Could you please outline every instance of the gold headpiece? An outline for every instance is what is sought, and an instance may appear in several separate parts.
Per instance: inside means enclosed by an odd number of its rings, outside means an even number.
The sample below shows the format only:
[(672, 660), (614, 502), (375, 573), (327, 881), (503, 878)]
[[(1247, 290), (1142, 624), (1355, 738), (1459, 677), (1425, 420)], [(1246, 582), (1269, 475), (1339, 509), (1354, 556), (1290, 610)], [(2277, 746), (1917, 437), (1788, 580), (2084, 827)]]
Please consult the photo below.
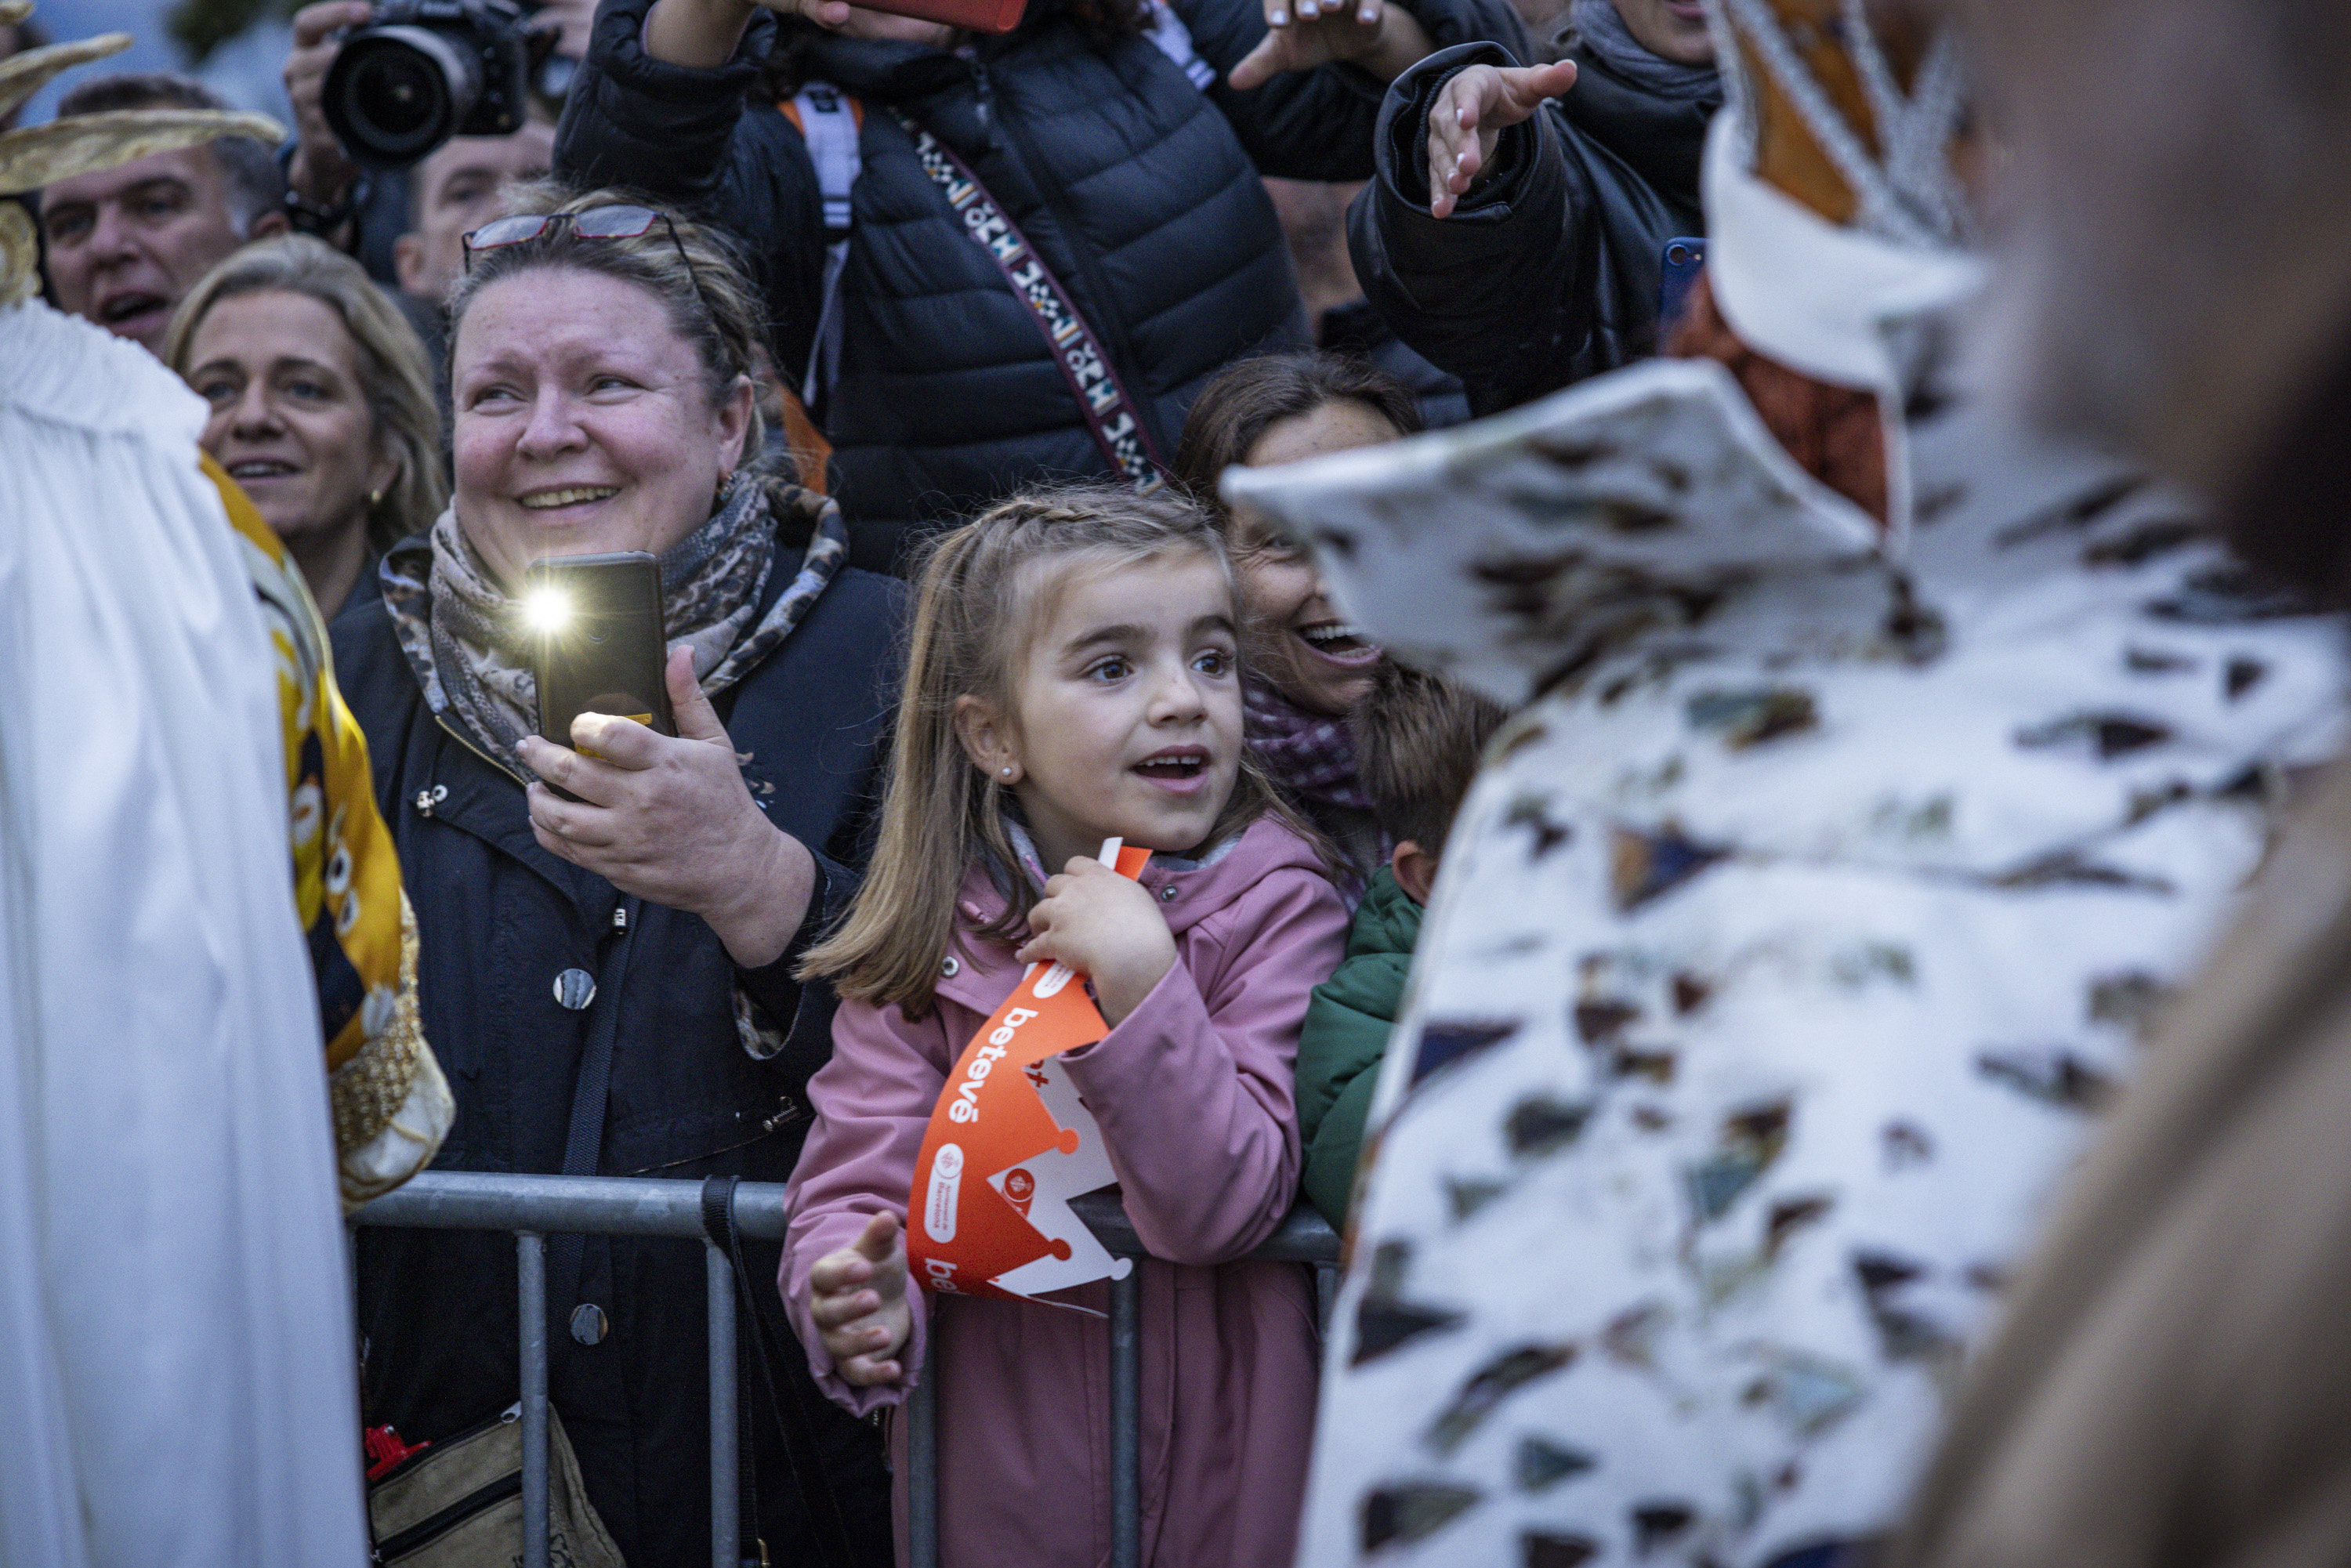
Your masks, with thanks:
[[(139, 110), (92, 113), (0, 133), (0, 309), (21, 303), (37, 293), (38, 241), (23, 204), (4, 198), (37, 190), (57, 181), (120, 165), (149, 155), (230, 135), (247, 135), (273, 144), (284, 140), (284, 129), (266, 115), (198, 110)], [(133, 42), (128, 34), (113, 33), (81, 41), (40, 47), (0, 60), (0, 118), (4, 118), (59, 73), (75, 66), (117, 54)], [(31, 0), (0, 0), (0, 26), (22, 21), (32, 13)]]

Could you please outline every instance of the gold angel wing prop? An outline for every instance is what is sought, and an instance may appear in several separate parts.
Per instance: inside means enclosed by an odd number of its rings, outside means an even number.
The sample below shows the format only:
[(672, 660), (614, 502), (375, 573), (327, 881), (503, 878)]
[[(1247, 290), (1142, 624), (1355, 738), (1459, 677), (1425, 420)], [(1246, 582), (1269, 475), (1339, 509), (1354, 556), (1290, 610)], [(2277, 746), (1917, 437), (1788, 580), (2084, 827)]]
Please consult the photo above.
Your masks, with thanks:
[(224, 136), (246, 134), (274, 146), (284, 139), (284, 128), (269, 118), (256, 114), (191, 110), (151, 110), (95, 113), (0, 133), (0, 194), (31, 191), (64, 179), (123, 163), (161, 152), (194, 145)]
[[(120, 52), (133, 43), (131, 34), (110, 33), (85, 40), (39, 47), (0, 59), (0, 120), (6, 117), (62, 70)], [(0, 26), (11, 20), (0, 5)]]

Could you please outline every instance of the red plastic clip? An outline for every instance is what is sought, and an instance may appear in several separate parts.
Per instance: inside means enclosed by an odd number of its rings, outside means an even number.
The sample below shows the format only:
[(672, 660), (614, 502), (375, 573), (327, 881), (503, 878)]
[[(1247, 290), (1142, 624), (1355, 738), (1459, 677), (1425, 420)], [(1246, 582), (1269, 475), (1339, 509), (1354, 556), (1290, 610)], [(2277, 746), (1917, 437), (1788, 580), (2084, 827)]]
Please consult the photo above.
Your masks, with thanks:
[(377, 1480), (412, 1456), (432, 1447), (429, 1439), (413, 1446), (404, 1443), (392, 1426), (386, 1425), (364, 1429), (363, 1447), (369, 1463), (365, 1479), (371, 1482)]

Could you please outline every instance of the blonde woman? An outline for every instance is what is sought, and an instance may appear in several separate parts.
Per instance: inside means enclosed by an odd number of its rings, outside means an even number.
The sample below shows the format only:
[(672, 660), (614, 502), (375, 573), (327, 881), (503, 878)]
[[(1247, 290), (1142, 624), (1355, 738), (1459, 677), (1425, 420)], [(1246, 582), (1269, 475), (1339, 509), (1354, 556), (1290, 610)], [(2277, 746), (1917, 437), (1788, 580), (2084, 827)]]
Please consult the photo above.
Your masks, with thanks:
[(394, 542), (428, 526), (446, 502), (447, 486), (440, 454), (439, 423), (425, 351), (413, 329), (354, 260), (306, 235), (288, 235), (256, 243), (235, 253), (205, 276), (183, 301), (166, 338), (165, 358), (211, 408), (201, 444), (241, 486), (298, 566), (313, 597), (329, 620), (351, 601), (376, 596), (373, 565)]

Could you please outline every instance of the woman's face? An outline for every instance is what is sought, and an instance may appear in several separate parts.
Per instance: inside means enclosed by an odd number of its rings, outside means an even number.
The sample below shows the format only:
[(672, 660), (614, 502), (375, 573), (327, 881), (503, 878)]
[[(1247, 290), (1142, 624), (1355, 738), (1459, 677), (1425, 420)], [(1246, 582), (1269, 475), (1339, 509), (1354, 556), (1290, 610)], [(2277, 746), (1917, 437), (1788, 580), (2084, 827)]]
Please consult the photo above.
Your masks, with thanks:
[(668, 324), (666, 309), (651, 292), (627, 281), (571, 268), (538, 267), (503, 278), (481, 290), (458, 325), (452, 366), (456, 518), (492, 574), (511, 591), (538, 559), (629, 550), (664, 552), (709, 516), (716, 488), (741, 461), (753, 394), (747, 381), (713, 407), (698, 355)]
[[(1341, 715), (1369, 691), (1382, 652), (1357, 633), (1329, 601), (1319, 574), (1305, 553), (1284, 542), (1259, 518), (1244, 511), (1233, 517), (1229, 538), (1253, 672), (1292, 703), (1311, 712)], [(1381, 413), (1350, 399), (1328, 403), (1269, 425), (1241, 458), (1244, 466), (1262, 466), (1293, 462), (1319, 455), (1396, 440), (1401, 434)]]
[(359, 350), (337, 310), (306, 294), (270, 290), (235, 296), (214, 304), (189, 340), (187, 381), (210, 407), (201, 445), (242, 486), (264, 520), (282, 538), (297, 547), (365, 528), (369, 493), (392, 484), (398, 467), (381, 453), (358, 362)]

